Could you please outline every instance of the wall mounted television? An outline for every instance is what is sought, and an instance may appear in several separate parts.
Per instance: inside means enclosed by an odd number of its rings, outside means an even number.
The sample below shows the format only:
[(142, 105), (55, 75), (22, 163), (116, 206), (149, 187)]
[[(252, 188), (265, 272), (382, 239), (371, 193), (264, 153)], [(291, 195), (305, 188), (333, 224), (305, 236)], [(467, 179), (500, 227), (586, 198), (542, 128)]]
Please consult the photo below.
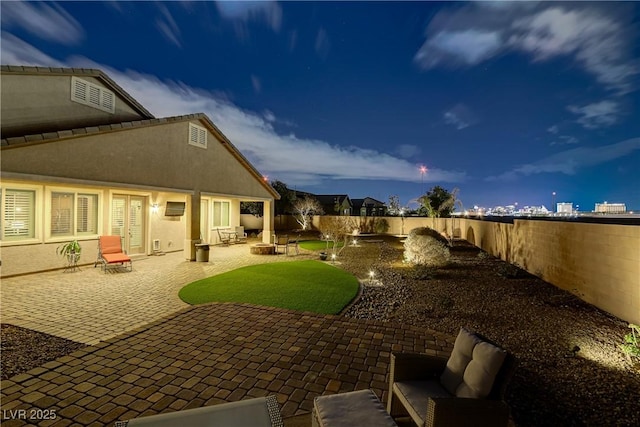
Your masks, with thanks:
[(165, 211), (165, 216), (183, 216), (185, 211), (185, 202), (181, 202), (167, 201)]

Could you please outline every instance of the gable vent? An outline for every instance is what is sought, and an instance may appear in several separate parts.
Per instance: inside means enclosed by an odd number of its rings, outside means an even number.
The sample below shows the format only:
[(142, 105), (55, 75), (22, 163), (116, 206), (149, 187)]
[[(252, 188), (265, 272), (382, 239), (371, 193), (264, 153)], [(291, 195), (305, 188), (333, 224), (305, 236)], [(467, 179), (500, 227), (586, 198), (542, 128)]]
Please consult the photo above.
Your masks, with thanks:
[(82, 79), (76, 77), (72, 77), (71, 82), (71, 100), (79, 103), (111, 113), (115, 113), (115, 98), (114, 93), (102, 87)]
[(207, 148), (207, 132), (205, 128), (189, 123), (189, 144), (203, 148)]

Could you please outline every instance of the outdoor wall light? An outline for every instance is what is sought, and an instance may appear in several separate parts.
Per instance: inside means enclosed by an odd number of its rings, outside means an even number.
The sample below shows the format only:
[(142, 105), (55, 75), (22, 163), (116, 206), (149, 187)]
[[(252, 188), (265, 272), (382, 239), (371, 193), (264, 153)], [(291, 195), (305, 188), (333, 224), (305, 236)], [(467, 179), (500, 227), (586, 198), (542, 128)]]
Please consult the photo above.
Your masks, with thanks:
[(157, 213), (159, 209), (159, 205), (157, 203), (153, 203), (155, 204), (152, 204), (152, 211), (153, 213)]

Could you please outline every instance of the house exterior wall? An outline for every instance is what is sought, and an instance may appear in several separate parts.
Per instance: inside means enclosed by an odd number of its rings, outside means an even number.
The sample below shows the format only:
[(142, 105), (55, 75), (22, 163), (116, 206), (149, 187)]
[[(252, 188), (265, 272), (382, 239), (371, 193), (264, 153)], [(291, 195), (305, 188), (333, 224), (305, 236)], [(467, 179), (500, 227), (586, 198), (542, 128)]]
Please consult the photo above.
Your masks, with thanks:
[(547, 221), (528, 219), (514, 220), (513, 224), (463, 218), (385, 217), (390, 226), (389, 234), (407, 234), (412, 228), (428, 226), (448, 235), (455, 233), (487, 252), (503, 260), (521, 267), (527, 271), (560, 288), (569, 291), (585, 301), (628, 322), (640, 324), (640, 226), (572, 222), (564, 221)]
[[(208, 132), (206, 149), (188, 144), (189, 122), (204, 125), (201, 121), (180, 120), (124, 130), (103, 132), (36, 144), (3, 147), (1, 162), (4, 188), (16, 182), (36, 186), (43, 194), (50, 185), (93, 187), (101, 192), (102, 210), (100, 235), (109, 233), (111, 201), (114, 194), (130, 194), (144, 197), (146, 201), (145, 253), (151, 253), (153, 239), (159, 239), (163, 251), (185, 251), (186, 259), (195, 259), (194, 244), (202, 240), (215, 243), (210, 230), (200, 230), (200, 201), (202, 197), (212, 200), (224, 200), (230, 203), (230, 229), (240, 224), (240, 200), (260, 200), (265, 202), (265, 208), (272, 209), (273, 196), (268, 192), (257, 177), (238, 161), (237, 157), (212, 132)], [(49, 240), (44, 232), (31, 242), (1, 242), (3, 250), (3, 276), (50, 269), (60, 267), (60, 260), (55, 258), (55, 249), (46, 247), (57, 243)], [(186, 211), (183, 217), (165, 217), (162, 212), (152, 212), (152, 205), (156, 204), (163, 210), (168, 198), (174, 201), (186, 201)], [(272, 234), (273, 219), (264, 222), (267, 236)], [(35, 244), (30, 250), (17, 247), (26, 243)], [(37, 215), (46, 225), (47, 211)], [(31, 257), (23, 257), (25, 252), (33, 253)], [(43, 197), (39, 206), (47, 206)], [(83, 262), (88, 259), (83, 253)]]
[(188, 120), (179, 122), (108, 132), (13, 148), (5, 147), (2, 152), (2, 171), (7, 172), (99, 182), (117, 182), (134, 184), (138, 186), (149, 186), (228, 195), (239, 195), (256, 198), (269, 198), (267, 191), (235, 158), (213, 135), (209, 132), (207, 150), (188, 144)]
[[(56, 269), (66, 266), (65, 259), (56, 254), (56, 250), (60, 245), (71, 240), (77, 239), (82, 247), (80, 265), (93, 264), (98, 256), (98, 236), (112, 234), (111, 225), (111, 202), (114, 195), (125, 195), (143, 197), (149, 203), (144, 215), (145, 254), (152, 254), (153, 239), (159, 239), (162, 252), (182, 251), (184, 247), (186, 217), (164, 217), (164, 208), (167, 200), (184, 201), (188, 197), (183, 193), (178, 193), (143, 190), (134, 190), (130, 188), (102, 187), (93, 185), (67, 184), (56, 182), (42, 182), (11, 180), (2, 180), (2, 188), (16, 188), (36, 190), (36, 231), (35, 238), (28, 241), (14, 241), (6, 240), (1, 242), (2, 265), (0, 271), (2, 277)], [(79, 192), (96, 194), (98, 198), (98, 212), (97, 233), (90, 235), (84, 235), (55, 237), (50, 234), (51, 206), (49, 199), (52, 192)], [(154, 211), (152, 202), (158, 203), (159, 208)]]
[[(110, 113), (75, 102), (71, 100), (71, 75), (30, 75), (3, 73), (0, 80), (2, 97), (2, 122), (3, 138), (28, 135), (40, 133), (42, 128), (51, 131), (66, 130), (81, 127), (93, 126), (137, 120), (144, 118), (127, 103), (115, 93), (115, 113)], [(109, 90), (97, 77), (80, 75), (80, 78)]]
[[(212, 242), (213, 202), (222, 200), (228, 207), (224, 226), (231, 229), (240, 224), (240, 200), (261, 201), (265, 206), (264, 229), (269, 237), (273, 229), (273, 201), (277, 194), (265, 183), (260, 175), (204, 114), (156, 119), (100, 70), (83, 70), (2, 66), (1, 92), (2, 100), (2, 153), (0, 160), (2, 201), (11, 201), (2, 212), (2, 236), (3, 276), (50, 269), (59, 266), (60, 260), (55, 258), (55, 248), (62, 242), (76, 239), (89, 244), (103, 234), (121, 234), (132, 254), (151, 254), (154, 241), (159, 241), (161, 251), (184, 251), (187, 259), (195, 260), (194, 244), (202, 240)], [(179, 217), (166, 216), (163, 211), (168, 200), (185, 202), (185, 214)], [(83, 253), (83, 263), (98, 253)], [(80, 94), (82, 100), (73, 101), (72, 93)], [(137, 224), (128, 223), (127, 216), (133, 217)], [(97, 208), (97, 226), (92, 218)], [(92, 208), (91, 219), (85, 212)], [(125, 232), (130, 224), (134, 232)]]

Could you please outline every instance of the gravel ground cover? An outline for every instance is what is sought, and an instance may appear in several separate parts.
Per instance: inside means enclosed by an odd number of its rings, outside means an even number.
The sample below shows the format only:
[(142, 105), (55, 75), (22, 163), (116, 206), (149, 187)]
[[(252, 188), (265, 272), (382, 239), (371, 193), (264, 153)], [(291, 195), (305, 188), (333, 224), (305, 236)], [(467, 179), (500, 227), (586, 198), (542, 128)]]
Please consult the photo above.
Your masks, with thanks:
[(27, 371), (57, 358), (73, 352), (87, 345), (12, 325), (2, 324), (0, 331), (0, 355), (1, 359), (0, 370), (2, 380)]
[[(640, 369), (626, 359), (618, 347), (629, 330), (626, 323), (583, 302), (575, 296), (511, 266), (463, 242), (457, 242), (452, 251), (452, 263), (448, 267), (436, 269), (417, 268), (402, 263), (402, 244), (399, 239), (374, 237), (368, 241), (361, 239), (359, 246), (344, 248), (336, 264), (362, 279), (363, 289), (360, 299), (346, 310), (345, 316), (416, 325), (455, 336), (461, 326), (480, 332), (514, 353), (519, 360), (519, 367), (508, 391), (507, 397), (517, 426), (640, 426)], [(81, 344), (10, 325), (2, 325), (2, 379), (7, 378), (79, 349)], [(374, 278), (369, 277), (369, 271), (374, 271)]]
[[(520, 361), (507, 395), (517, 426), (640, 426), (640, 368), (626, 359), (618, 346), (629, 331), (626, 323), (584, 302), (575, 296), (485, 253), (465, 242), (455, 242), (450, 266), (437, 269), (418, 268), (402, 264), (403, 249), (399, 240), (387, 239), (382, 244), (362, 243), (361, 247), (343, 251), (343, 267), (361, 277), (366, 277), (368, 268), (375, 271), (375, 281), (364, 280), (362, 298), (343, 315), (358, 318), (367, 318), (416, 325), (455, 335), (462, 326), (481, 333), (510, 350)], [(367, 267), (362, 260), (372, 260)]]

